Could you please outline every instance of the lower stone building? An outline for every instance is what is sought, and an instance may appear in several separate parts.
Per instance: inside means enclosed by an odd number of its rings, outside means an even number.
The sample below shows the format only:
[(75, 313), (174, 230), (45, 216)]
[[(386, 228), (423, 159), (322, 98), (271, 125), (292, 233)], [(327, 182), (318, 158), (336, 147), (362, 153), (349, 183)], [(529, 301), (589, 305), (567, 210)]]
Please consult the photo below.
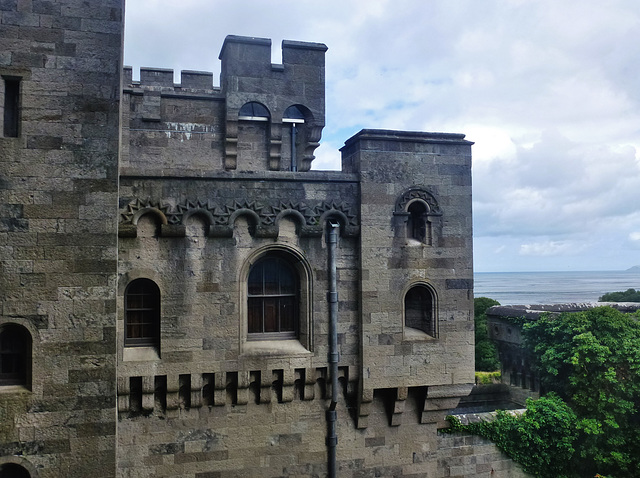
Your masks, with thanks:
[(445, 417), (470, 390), (473, 382), (471, 143), (459, 134), (364, 130), (347, 140), (342, 150), (342, 171), (310, 170), (324, 124), (324, 44), (283, 41), (282, 64), (271, 64), (269, 39), (228, 36), (222, 48), (220, 86), (214, 86), (212, 73), (185, 70), (176, 84), (173, 70), (142, 68), (138, 82), (122, 63), (123, 1), (0, 1), (0, 122), (0, 418), (0, 477), (80, 477), (479, 476), (512, 476), (500, 454), (483, 452), (481, 461), (457, 458), (477, 453), (468, 444), (437, 435)]

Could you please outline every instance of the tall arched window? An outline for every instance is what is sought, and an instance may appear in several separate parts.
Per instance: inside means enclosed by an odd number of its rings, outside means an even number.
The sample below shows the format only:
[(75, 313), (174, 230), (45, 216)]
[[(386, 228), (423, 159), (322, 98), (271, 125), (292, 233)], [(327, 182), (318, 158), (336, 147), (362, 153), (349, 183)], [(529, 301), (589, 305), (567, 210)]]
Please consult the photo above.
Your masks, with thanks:
[(405, 326), (414, 329), (420, 330), (435, 338), (437, 333), (436, 320), (436, 303), (434, 295), (431, 289), (424, 285), (418, 285), (413, 287), (406, 293), (404, 301)]
[(29, 386), (29, 381), (31, 368), (32, 344), (31, 336), (25, 328), (17, 324), (5, 324), (0, 327), (0, 385), (20, 385)]
[(160, 343), (160, 292), (158, 287), (152, 280), (146, 279), (136, 279), (127, 286), (125, 293), (125, 346), (148, 346), (159, 347)]
[(298, 331), (299, 281), (298, 274), (290, 263), (282, 257), (274, 255), (267, 255), (259, 260), (251, 267), (248, 278), (248, 339), (253, 340), (272, 338), (296, 338)]

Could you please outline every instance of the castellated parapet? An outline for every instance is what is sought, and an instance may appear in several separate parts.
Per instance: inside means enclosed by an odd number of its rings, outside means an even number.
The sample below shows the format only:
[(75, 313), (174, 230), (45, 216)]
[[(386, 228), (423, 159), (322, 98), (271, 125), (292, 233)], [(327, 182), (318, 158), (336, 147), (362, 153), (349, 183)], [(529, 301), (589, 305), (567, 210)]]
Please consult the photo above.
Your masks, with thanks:
[(8, 2), (0, 2), (0, 121), (0, 389), (0, 476), (57, 477), (135, 477), (432, 476), (513, 476), (511, 466), (489, 444), (438, 435), (445, 416), (470, 389), (473, 379), (471, 196), (471, 143), (456, 134), (363, 130), (347, 141), (342, 151), (342, 171), (313, 171), (310, 166), (325, 123), (324, 44), (283, 41), (281, 66), (270, 63), (270, 39), (229, 36), (222, 45), (220, 86), (215, 86), (212, 72), (183, 71), (176, 85), (172, 69), (141, 68), (139, 81), (133, 81), (131, 68), (122, 68), (123, 1)]

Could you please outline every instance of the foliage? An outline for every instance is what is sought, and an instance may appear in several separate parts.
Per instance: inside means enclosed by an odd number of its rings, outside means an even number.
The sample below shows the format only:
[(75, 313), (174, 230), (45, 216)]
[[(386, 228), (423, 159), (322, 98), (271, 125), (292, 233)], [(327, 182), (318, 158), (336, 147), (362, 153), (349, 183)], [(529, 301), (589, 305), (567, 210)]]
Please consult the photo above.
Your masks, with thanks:
[(604, 295), (599, 298), (599, 302), (640, 302), (640, 290), (636, 291), (634, 288), (630, 288), (625, 291), (605, 293)]
[(475, 374), (475, 381), (476, 385), (479, 384), (488, 384), (499, 383), (501, 379), (501, 372), (499, 371), (490, 372), (476, 371)]
[(636, 476), (640, 467), (640, 334), (639, 313), (630, 316), (610, 307), (600, 307), (582, 312), (543, 316), (535, 322), (522, 321), (524, 344), (533, 360), (533, 367), (540, 378), (542, 389), (549, 393), (537, 400), (528, 400), (526, 412), (520, 417), (507, 412), (498, 412), (495, 421), (463, 426), (452, 417), (452, 431), (461, 430), (482, 435), (492, 440), (528, 472), (540, 477), (557, 477), (576, 478), (589, 477), (630, 478)]
[(486, 313), (487, 309), (500, 303), (492, 299), (484, 297), (479, 297), (474, 299), (475, 334), (475, 356), (476, 370), (481, 371), (486, 371), (490, 372), (500, 369), (500, 363), (498, 359), (498, 355), (496, 346), (488, 337)]
[(582, 312), (561, 314), (555, 317), (548, 315), (525, 325), (523, 333), (525, 345), (532, 353), (534, 367), (539, 375), (544, 390), (556, 392), (578, 415), (579, 452), (572, 465), (580, 476), (594, 476), (596, 472), (620, 478), (634, 476), (640, 465), (640, 327), (637, 318), (608, 307), (600, 307)]
[(463, 431), (480, 435), (488, 438), (515, 461), (521, 464), (526, 472), (542, 478), (566, 478), (574, 476), (571, 463), (575, 454), (575, 444), (578, 438), (577, 418), (575, 413), (554, 393), (536, 400), (528, 399), (526, 412), (520, 416), (507, 411), (497, 411), (496, 420), (463, 425), (454, 417), (448, 417), (451, 427), (450, 431)]

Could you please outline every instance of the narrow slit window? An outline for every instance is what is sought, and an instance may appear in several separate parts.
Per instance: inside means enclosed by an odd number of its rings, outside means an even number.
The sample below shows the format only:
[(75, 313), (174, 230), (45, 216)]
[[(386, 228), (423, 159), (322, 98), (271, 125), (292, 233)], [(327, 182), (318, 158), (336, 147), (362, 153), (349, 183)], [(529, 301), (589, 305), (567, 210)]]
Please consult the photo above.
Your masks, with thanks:
[(20, 78), (12, 77), (4, 77), (5, 94), (4, 97), (4, 137), (19, 137), (20, 95)]

